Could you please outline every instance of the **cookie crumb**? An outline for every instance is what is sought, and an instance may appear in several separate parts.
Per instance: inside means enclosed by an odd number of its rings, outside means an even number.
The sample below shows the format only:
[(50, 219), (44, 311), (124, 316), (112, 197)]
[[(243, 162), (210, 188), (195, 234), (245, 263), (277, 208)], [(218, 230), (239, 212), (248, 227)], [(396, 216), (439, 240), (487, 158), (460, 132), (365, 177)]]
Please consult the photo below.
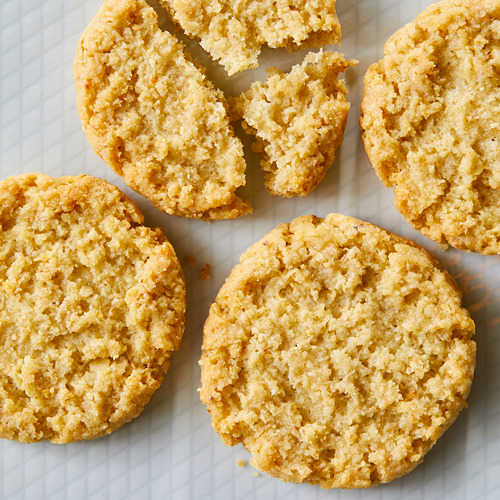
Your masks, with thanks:
[(237, 466), (243, 468), (247, 467), (248, 463), (247, 461), (242, 459), (238, 459), (236, 462)]
[(260, 477), (260, 474), (257, 472), (253, 472), (253, 476), (256, 477)]
[(184, 260), (185, 264), (192, 267), (193, 266), (194, 266), (196, 261), (194, 256), (192, 255), (187, 255)]
[(202, 280), (208, 280), (210, 277), (210, 266), (207, 262), (201, 270), (200, 270), (199, 274)]

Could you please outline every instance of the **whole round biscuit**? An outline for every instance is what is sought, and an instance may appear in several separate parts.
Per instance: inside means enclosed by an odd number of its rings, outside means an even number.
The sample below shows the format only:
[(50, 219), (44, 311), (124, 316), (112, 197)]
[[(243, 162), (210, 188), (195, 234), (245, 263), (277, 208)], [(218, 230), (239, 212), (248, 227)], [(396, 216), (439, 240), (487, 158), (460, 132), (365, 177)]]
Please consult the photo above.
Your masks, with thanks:
[(107, 0), (86, 29), (79, 42), (75, 57), (74, 70), (78, 109), (84, 130), (93, 149), (130, 187), (148, 199), (159, 209), (167, 213), (186, 217), (212, 220), (238, 217), (251, 211), (251, 206), (236, 195), (236, 189), (245, 184), (245, 165), (242, 142), (236, 137), (230, 124), (223, 95), (213, 85), (185, 52), (181, 43), (171, 34), (159, 29), (156, 12), (143, 0)]
[(245, 252), (217, 295), (205, 325), (201, 360), (202, 378), (201, 398), (211, 415), (213, 426), (227, 445), (242, 443), (252, 454), (252, 465), (285, 481), (314, 483), (326, 488), (367, 487), (392, 480), (412, 470), (465, 406), (473, 375), (475, 361), (474, 324), (461, 304), (461, 295), (448, 273), (438, 268), (433, 258), (416, 244), (365, 222), (332, 213), (324, 219), (309, 216), (299, 217), (290, 224), (282, 224)]
[(87, 176), (53, 178), (40, 174), (26, 174), (0, 182), (0, 353), (0, 437), (29, 442), (47, 439), (59, 443), (95, 438), (110, 433), (138, 415), (160, 384), (169, 364), (169, 356), (179, 347), (184, 329), (185, 285), (182, 270), (172, 247), (159, 229), (154, 230), (142, 225), (143, 217), (139, 210), (121, 191), (102, 180)]
[(416, 229), (435, 241), (462, 249), (487, 254), (500, 254), (500, 51), (500, 0), (445, 0), (426, 9), (411, 23), (401, 29), (386, 42), (383, 59), (370, 67), (366, 74), (360, 121), (366, 150), (379, 178), (389, 187), (395, 187), (395, 206)]

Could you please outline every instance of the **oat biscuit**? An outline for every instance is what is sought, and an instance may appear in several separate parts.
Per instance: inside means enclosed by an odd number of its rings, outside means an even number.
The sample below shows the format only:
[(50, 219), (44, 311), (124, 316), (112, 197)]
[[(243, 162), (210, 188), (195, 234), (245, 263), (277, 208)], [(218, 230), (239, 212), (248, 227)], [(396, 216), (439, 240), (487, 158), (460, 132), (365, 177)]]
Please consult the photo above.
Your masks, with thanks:
[(335, 0), (324, 1), (320, 0), (285, 0), (277, 2), (273, 0), (244, 0), (240, 1), (228, 0), (209, 1), (195, 0), (160, 0), (188, 36), (198, 39), (201, 45), (213, 58), (221, 63), (230, 75), (245, 69), (258, 66), (258, 57), (264, 45), (274, 48), (282, 47), (292, 50), (309, 46), (320, 47), (327, 44), (340, 44), (341, 31), (335, 9)]
[(346, 60), (342, 54), (330, 52), (308, 53), (301, 65), (295, 65), (287, 75), (275, 67), (269, 71), (270, 75), (265, 83), (254, 82), (249, 90), (238, 95), (232, 103), (235, 115), (242, 118), (245, 131), (256, 136), (253, 149), (263, 155), (261, 166), (265, 174), (266, 188), (271, 194), (286, 197), (307, 195), (322, 179), (333, 162), (336, 150), (342, 141), (350, 105), (345, 98), (347, 91), (344, 81), (338, 79), (338, 75), (356, 62)]
[(40, 174), (27, 174), (0, 181), (0, 332), (2, 348), (0, 352), (0, 437), (27, 442), (45, 440), (61, 443), (94, 438), (110, 433), (138, 415), (160, 384), (169, 364), (169, 356), (179, 347), (184, 329), (185, 287), (182, 271), (174, 251), (160, 229), (153, 230), (142, 225), (143, 217), (139, 210), (121, 191), (102, 180), (87, 176), (53, 178)]
[(445, 0), (426, 9), (412, 22), (395, 33), (386, 43), (383, 58), (371, 66), (366, 74), (360, 121), (366, 150), (379, 178), (389, 187), (395, 187), (395, 205), (405, 218), (418, 230), (431, 239), (461, 249), (487, 254), (500, 254), (500, 41), (500, 0)]
[(462, 410), (472, 382), (475, 361), (474, 324), (461, 304), (461, 294), (447, 272), (439, 269), (434, 259), (418, 245), (365, 222), (332, 213), (324, 219), (306, 215), (276, 228), (245, 252), (220, 290), (205, 325), (201, 360), (202, 376), (201, 399), (210, 412), (214, 428), (228, 446), (241, 442), (252, 454), (252, 465), (285, 481), (316, 483), (325, 488), (367, 487), (396, 478), (412, 470)]
[(245, 183), (245, 165), (242, 145), (230, 125), (224, 99), (184, 51), (180, 42), (172, 35), (159, 29), (156, 12), (142, 0), (107, 0), (84, 32), (77, 49), (74, 67), (78, 109), (85, 132), (94, 151), (132, 188), (147, 198), (158, 208), (167, 213), (192, 218), (223, 219), (241, 216), (251, 211), (250, 205), (236, 195), (235, 190)]

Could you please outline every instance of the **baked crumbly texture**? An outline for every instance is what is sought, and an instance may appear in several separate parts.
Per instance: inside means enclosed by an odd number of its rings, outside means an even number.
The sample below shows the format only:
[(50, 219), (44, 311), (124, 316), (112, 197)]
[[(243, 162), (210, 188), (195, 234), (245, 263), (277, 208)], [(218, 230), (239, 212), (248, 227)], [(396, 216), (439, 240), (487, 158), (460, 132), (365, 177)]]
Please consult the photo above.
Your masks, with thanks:
[(347, 90), (344, 81), (338, 79), (338, 75), (356, 62), (346, 60), (342, 54), (330, 52), (308, 53), (301, 65), (295, 65), (287, 75), (276, 68), (269, 70), (270, 75), (265, 83), (254, 82), (249, 90), (237, 96), (230, 104), (236, 117), (242, 118), (245, 131), (256, 136), (253, 146), (254, 151), (262, 154), (261, 166), (265, 174), (265, 187), (271, 194), (286, 197), (306, 195), (317, 186), (334, 160), (336, 150), (342, 141), (350, 105), (346, 100)]
[(242, 443), (252, 454), (252, 465), (285, 481), (314, 483), (324, 488), (362, 488), (392, 480), (412, 470), (465, 406), (473, 375), (475, 361), (474, 324), (461, 304), (461, 295), (448, 273), (438, 268), (434, 259), (416, 244), (370, 224), (333, 213), (324, 219), (306, 215), (276, 228), (245, 252), (220, 290), (205, 325), (201, 362), (202, 376), (201, 399), (211, 414), (213, 426), (227, 445)]
[(59, 443), (90, 439), (110, 433), (138, 415), (160, 384), (169, 364), (170, 354), (179, 347), (184, 329), (185, 285), (181, 268), (173, 249), (160, 229), (153, 230), (142, 225), (143, 216), (134, 204), (119, 190), (105, 181), (88, 176), (52, 178), (41, 174), (27, 174), (0, 182), (0, 389), (0, 437), (26, 442), (48, 440)]
[(199, 40), (201, 45), (213, 58), (221, 63), (229, 75), (250, 68), (258, 66), (258, 57), (262, 47), (266, 45), (273, 48), (283, 47), (291, 51), (309, 46), (321, 47), (327, 44), (340, 44), (341, 30), (335, 9), (335, 0), (284, 0), (277, 2), (273, 0), (219, 0), (215, 1), (189, 0), (160, 0), (187, 35)]
[(431, 239), (461, 249), (487, 254), (500, 254), (500, 0), (445, 0), (426, 9), (411, 23), (396, 32), (385, 45), (385, 56), (366, 72), (361, 120), (365, 148), (377, 174), (387, 187), (395, 187), (395, 206), (415, 228)]
[(206, 280), (210, 279), (210, 264), (206, 263), (203, 267), (199, 272), (199, 275), (201, 279)]
[(167, 213), (186, 217), (212, 220), (238, 217), (251, 211), (250, 205), (235, 194), (235, 189), (245, 184), (245, 164), (242, 145), (230, 125), (224, 98), (207, 79), (202, 70), (195, 65), (174, 36), (159, 29), (156, 12), (142, 0), (107, 0), (85, 31), (78, 45), (74, 67), (78, 109), (85, 132), (94, 151), (132, 188), (147, 198), (158, 208)]

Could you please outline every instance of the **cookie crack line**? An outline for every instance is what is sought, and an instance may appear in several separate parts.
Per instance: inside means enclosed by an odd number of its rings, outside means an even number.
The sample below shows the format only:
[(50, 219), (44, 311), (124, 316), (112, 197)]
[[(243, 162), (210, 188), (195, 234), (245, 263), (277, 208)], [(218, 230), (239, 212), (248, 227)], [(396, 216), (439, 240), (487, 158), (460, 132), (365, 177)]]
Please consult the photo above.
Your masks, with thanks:
[[(245, 184), (245, 161), (241, 142), (235, 134), (227, 114), (228, 105), (221, 91), (217, 90), (173, 35), (159, 28), (155, 11), (143, 0), (107, 0), (82, 35), (76, 52), (74, 73), (77, 95), (77, 106), (84, 130), (92, 148), (130, 187), (145, 197), (161, 210), (170, 214), (207, 220), (232, 219), (252, 212), (250, 204), (238, 197), (237, 190)], [(356, 61), (346, 61), (342, 55), (321, 52), (307, 55), (301, 66), (294, 67), (289, 75), (277, 74), (265, 84), (271, 96), (271, 107), (285, 119), (290, 106), (286, 100), (292, 99), (296, 114), (290, 127), (282, 127), (281, 137), (274, 137), (265, 132), (277, 124), (269, 116), (256, 125), (248, 113), (244, 113), (244, 128), (257, 136), (253, 149), (262, 153), (262, 166), (266, 174), (266, 187), (271, 194), (282, 196), (304, 196), (317, 186), (334, 160), (336, 150), (343, 138), (349, 105), (345, 98), (347, 91), (344, 82), (337, 80), (338, 75)], [(316, 6), (307, 2), (303, 6), (272, 3), (264, 12), (259, 2), (259, 22), (246, 17), (251, 5), (239, 12), (232, 12), (233, 2), (225, 2), (219, 13), (225, 18), (210, 24), (210, 31), (220, 22), (227, 27), (237, 25), (263, 29), (262, 12), (269, 14), (274, 21), (264, 31), (276, 35), (281, 30), (281, 42), (275, 43), (268, 39), (261, 39), (272, 47), (286, 46), (291, 50), (303, 45), (324, 46), (326, 42), (340, 41), (340, 29), (333, 2)], [(185, 29), (176, 14), (200, 16), (204, 8), (181, 2), (161, 2)], [(288, 87), (282, 100), (274, 91), (283, 84)], [(256, 100), (250, 107), (260, 107)], [(239, 46), (238, 55), (245, 51)]]

